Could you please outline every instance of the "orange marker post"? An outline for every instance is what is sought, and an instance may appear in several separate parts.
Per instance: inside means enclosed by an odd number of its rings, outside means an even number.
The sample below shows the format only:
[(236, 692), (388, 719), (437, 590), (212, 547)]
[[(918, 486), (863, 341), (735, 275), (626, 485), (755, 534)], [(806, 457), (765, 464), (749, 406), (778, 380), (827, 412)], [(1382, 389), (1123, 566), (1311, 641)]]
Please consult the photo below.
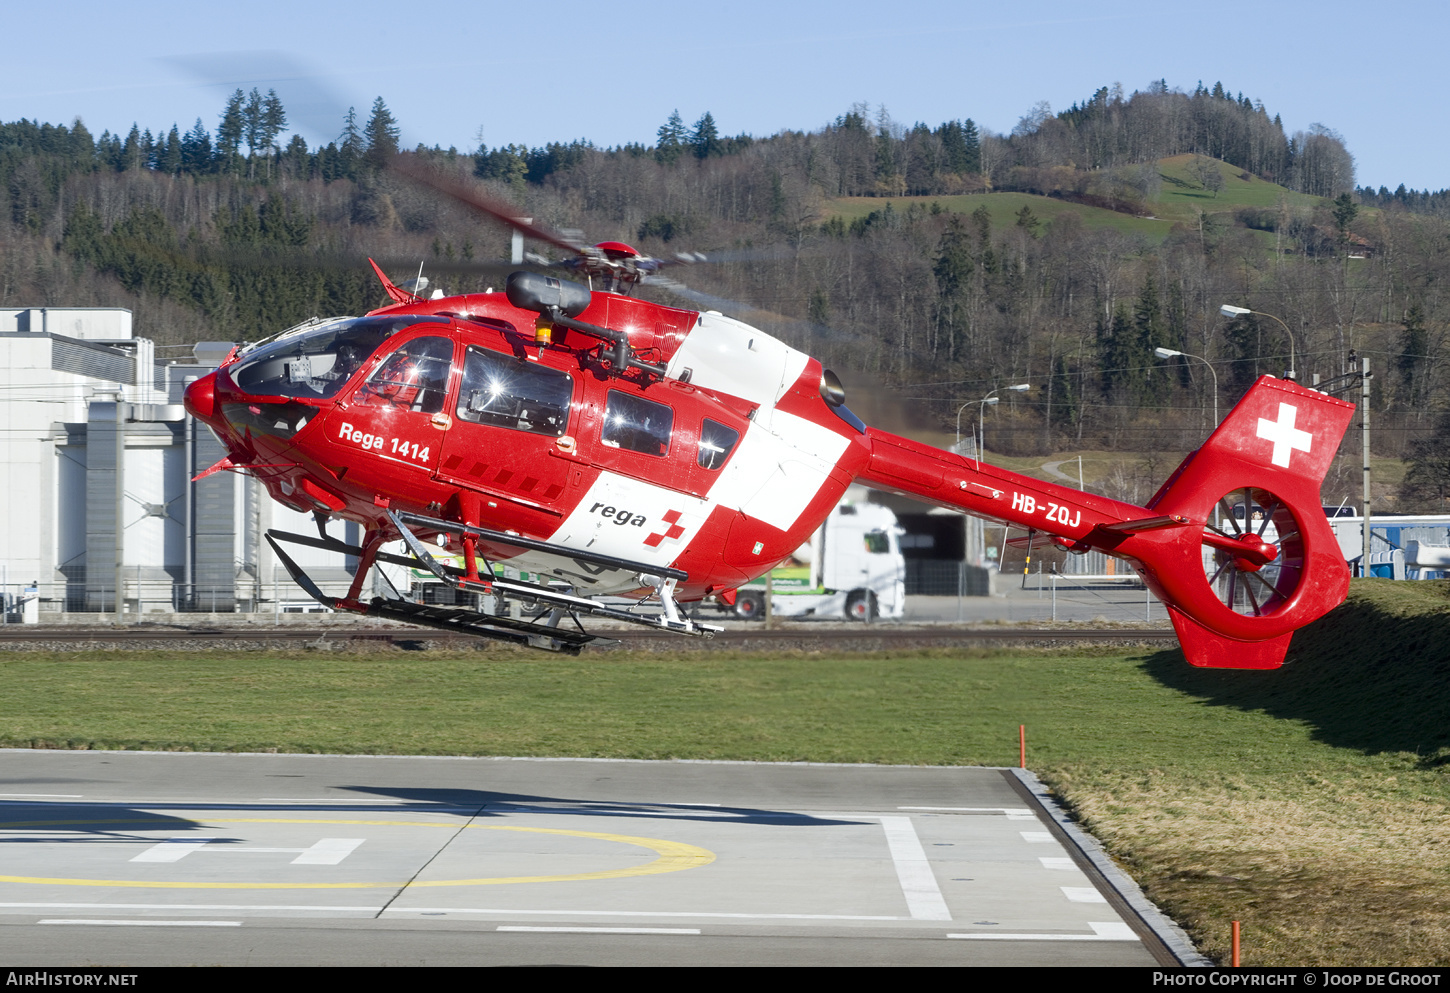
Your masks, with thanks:
[(1019, 755), (1020, 767), (1026, 769), (1025, 754), (1025, 725), (1019, 725)]
[(1240, 966), (1240, 922), (1236, 920), (1232, 922), (1231, 965), (1236, 968)]

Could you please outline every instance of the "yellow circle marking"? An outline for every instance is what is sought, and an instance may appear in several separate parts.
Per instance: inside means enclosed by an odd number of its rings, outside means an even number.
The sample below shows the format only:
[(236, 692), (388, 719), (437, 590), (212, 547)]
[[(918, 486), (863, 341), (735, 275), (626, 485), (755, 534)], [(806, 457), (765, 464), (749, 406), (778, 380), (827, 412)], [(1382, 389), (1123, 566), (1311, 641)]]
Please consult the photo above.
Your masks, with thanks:
[[(644, 865), (586, 873), (464, 879), (456, 880), (336, 883), (251, 883), (152, 881), (60, 878), (0, 875), (0, 882), (85, 886), (182, 889), (356, 889), (360, 888), (469, 886), (610, 879), (672, 872), (708, 865), (717, 858), (713, 852), (693, 845), (667, 840), (607, 833), (515, 826), (469, 824), (465, 828), (548, 834), (593, 839), (643, 847), (657, 853), (660, 857)], [(456, 824), (373, 820), (293, 819), (270, 818), (211, 819), (209, 823), (254, 823), (434, 827), (456, 829)], [(146, 818), (113, 820), (65, 820), (10, 822), (0, 824), (0, 829), (70, 826), (89, 824), (175, 824), (172, 819)]]

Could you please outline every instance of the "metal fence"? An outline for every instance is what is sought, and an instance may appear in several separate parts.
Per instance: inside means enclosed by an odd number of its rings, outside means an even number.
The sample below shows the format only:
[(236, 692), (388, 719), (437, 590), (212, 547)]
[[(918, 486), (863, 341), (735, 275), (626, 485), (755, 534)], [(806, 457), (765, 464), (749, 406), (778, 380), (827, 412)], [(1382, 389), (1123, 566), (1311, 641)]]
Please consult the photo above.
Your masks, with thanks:
[(905, 587), (907, 595), (958, 596), (990, 596), (990, 574), (986, 569), (951, 560), (906, 559)]

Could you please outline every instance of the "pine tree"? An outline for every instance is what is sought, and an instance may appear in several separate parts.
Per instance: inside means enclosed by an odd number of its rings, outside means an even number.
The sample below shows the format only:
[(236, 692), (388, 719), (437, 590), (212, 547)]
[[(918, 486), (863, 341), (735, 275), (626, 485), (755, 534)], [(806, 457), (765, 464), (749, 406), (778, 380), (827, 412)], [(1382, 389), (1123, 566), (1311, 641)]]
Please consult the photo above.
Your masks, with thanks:
[(247, 100), (247, 95), (238, 90), (230, 96), (222, 110), (222, 120), (216, 128), (216, 161), (219, 173), (228, 173), (236, 167), (236, 158), (242, 145), (242, 139), (247, 133), (247, 123), (242, 116), (242, 108)]
[(1411, 444), (1407, 461), (1408, 467), (1400, 493), (1404, 511), (1442, 513), (1450, 509), (1450, 411), (1440, 415), (1436, 428), (1430, 437)]
[(183, 138), (181, 143), (182, 169), (195, 175), (209, 171), (212, 165), (213, 154), (211, 138), (200, 118), (197, 118), (194, 126)]
[(255, 156), (257, 149), (264, 147), (263, 130), (263, 100), (257, 88), (253, 87), (242, 109), (243, 136), (248, 148), (249, 159)]
[(1142, 379), (1143, 386), (1139, 395), (1142, 401), (1161, 401), (1167, 396), (1171, 383), (1170, 375), (1165, 367), (1154, 357), (1154, 349), (1165, 345), (1167, 337), (1162, 308), (1154, 280), (1149, 276), (1136, 304), (1134, 318), (1136, 337), (1134, 348), (1133, 362), (1143, 368)]
[(229, 98), (222, 114), (216, 135), (217, 157), (224, 163), (223, 168), (229, 167), (233, 158), (237, 154), (245, 133), (243, 110), (245, 98), (243, 91), (239, 88)]
[(174, 123), (163, 143), (159, 142), (155, 158), (157, 171), (172, 175), (176, 175), (181, 172), (183, 165), (183, 158), (181, 140), (178, 128)]
[(937, 315), (939, 335), (945, 339), (949, 359), (954, 358), (959, 346), (965, 344), (962, 340), (967, 293), (974, 268), (971, 252), (969, 236), (958, 215), (953, 216), (939, 241), (937, 256), (933, 269), (938, 294)]
[(1040, 223), (1031, 210), (1030, 205), (1024, 204), (1016, 215), (1016, 226), (1022, 229), (1032, 238), (1037, 238), (1037, 229)]
[(678, 159), (684, 148), (688, 135), (679, 110), (675, 109), (665, 123), (657, 131), (656, 159), (667, 166)]
[(361, 130), (358, 126), (355, 108), (351, 106), (345, 118), (344, 126), (337, 143), (338, 149), (343, 155), (361, 156), (366, 149), (365, 141)]
[(265, 151), (275, 146), (278, 136), (287, 129), (288, 124), (285, 110), (274, 89), (270, 89), (267, 95), (262, 102), (258, 130), (259, 147)]
[(1068, 367), (1064, 356), (1058, 355), (1055, 361), (1052, 385), (1052, 406), (1050, 414), (1051, 423), (1066, 428), (1077, 428), (1081, 420), (1081, 408), (1074, 377)]
[(142, 146), (142, 139), (138, 125), (134, 123), (122, 147), (121, 161), (118, 167), (122, 170), (139, 170), (145, 163)]
[(1404, 318), (1400, 341), (1401, 347), (1396, 363), (1401, 381), (1403, 401), (1408, 408), (1422, 414), (1427, 399), (1423, 372), (1429, 364), (1430, 344), (1423, 311), (1418, 303), (1411, 306)]
[(689, 137), (689, 143), (693, 149), (693, 153), (697, 159), (703, 159), (721, 154), (722, 149), (717, 128), (711, 113), (707, 111), (696, 123)]
[(366, 141), (366, 160), (372, 165), (379, 167), (383, 166), (397, 154), (400, 131), (394, 118), (388, 109), (381, 96), (375, 99), (370, 117), (364, 130)]
[(1143, 372), (1140, 353), (1136, 340), (1137, 332), (1129, 315), (1125, 304), (1119, 303), (1114, 312), (1110, 324), (1104, 325), (1100, 317), (1097, 332), (1102, 389), (1104, 397), (1122, 404), (1136, 404)]

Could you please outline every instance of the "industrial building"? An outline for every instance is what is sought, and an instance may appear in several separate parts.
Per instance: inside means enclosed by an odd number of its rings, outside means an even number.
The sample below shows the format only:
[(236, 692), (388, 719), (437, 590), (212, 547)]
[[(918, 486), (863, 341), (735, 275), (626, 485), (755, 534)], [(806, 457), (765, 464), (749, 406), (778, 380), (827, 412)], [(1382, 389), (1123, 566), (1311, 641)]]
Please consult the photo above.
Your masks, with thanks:
[[(316, 534), (311, 519), (274, 503), (254, 480), (232, 472), (217, 472), (193, 483), (192, 477), (218, 462), (225, 454), (211, 432), (185, 415), (181, 396), (189, 383), (213, 370), (227, 349), (201, 346), (183, 362), (158, 360), (152, 341), (134, 335), (131, 312), (115, 308), (0, 308), (0, 464), (6, 467), (2, 499), (7, 525), (0, 534), (0, 579), (6, 622), (35, 622), (76, 611), (117, 613), (126, 620), (160, 612), (275, 610), (304, 598), (276, 563), (261, 534), (271, 527)], [(342, 593), (351, 578), (347, 561), (337, 555), (304, 552), (298, 559), (331, 592)], [(335, 536), (354, 539), (334, 524)]]

